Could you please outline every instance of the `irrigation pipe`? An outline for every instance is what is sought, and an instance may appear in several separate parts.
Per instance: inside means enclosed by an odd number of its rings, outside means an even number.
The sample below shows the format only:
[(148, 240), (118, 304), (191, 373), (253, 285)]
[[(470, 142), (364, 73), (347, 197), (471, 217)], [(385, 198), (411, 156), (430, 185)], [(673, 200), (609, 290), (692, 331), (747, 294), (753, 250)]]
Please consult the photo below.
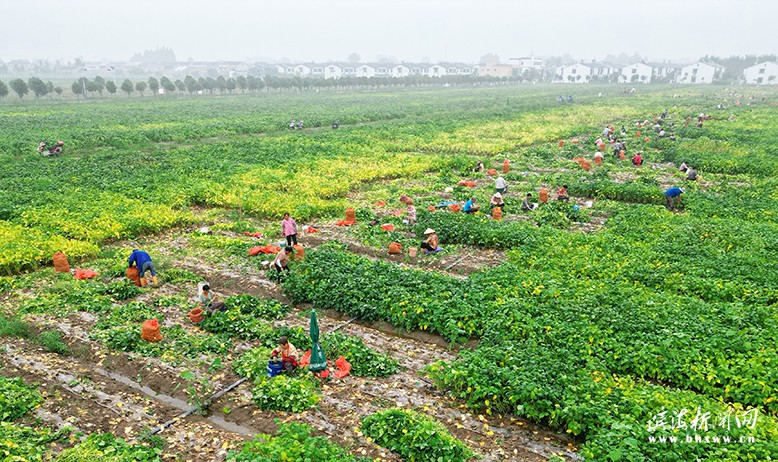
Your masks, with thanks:
[[(131, 441), (140, 440), (159, 433), (174, 424), (178, 421), (200, 410), (202, 406), (198, 405), (193, 408), (178, 415), (167, 421), (153, 430), (149, 432), (132, 439)], [(210, 404), (225, 394), (231, 391), (246, 381), (247, 377), (243, 377), (228, 387), (210, 396), (206, 402)]]
[(447, 271), (451, 268), (457, 264), (461, 262), (470, 256), (471, 255), (467, 254), (446, 267), (443, 271)]

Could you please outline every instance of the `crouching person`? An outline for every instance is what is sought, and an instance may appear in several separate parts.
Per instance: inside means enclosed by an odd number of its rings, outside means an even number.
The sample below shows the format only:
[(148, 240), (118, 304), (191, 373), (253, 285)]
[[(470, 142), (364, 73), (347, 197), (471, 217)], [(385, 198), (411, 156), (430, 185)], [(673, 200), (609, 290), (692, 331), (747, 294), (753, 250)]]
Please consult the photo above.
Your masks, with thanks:
[(283, 364), (284, 371), (291, 372), (297, 368), (298, 364), (297, 360), (298, 356), (297, 349), (288, 341), (287, 337), (280, 337), (278, 340), (278, 346), (271, 353), (270, 359), (273, 360), (280, 359)]

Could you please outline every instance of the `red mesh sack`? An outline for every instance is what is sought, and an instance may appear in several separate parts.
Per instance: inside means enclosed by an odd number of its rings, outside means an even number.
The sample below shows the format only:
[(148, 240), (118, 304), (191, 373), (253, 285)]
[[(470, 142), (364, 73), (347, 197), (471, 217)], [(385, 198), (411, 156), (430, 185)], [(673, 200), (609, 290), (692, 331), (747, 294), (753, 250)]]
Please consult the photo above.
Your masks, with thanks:
[(351, 368), (351, 364), (346, 361), (344, 357), (340, 356), (335, 363), (337, 370), (333, 373), (334, 377), (339, 379), (348, 376), (350, 372)]
[(98, 276), (99, 274), (91, 270), (84, 270), (76, 269), (75, 274), (75, 278), (80, 280), (84, 280), (93, 278)]

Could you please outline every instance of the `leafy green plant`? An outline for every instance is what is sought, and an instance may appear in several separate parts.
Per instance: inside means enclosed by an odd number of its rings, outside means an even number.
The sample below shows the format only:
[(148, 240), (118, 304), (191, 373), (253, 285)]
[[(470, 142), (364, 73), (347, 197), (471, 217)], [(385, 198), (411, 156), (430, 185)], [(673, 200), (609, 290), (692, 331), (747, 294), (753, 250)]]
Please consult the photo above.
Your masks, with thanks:
[(22, 321), (17, 318), (11, 318), (0, 315), (0, 336), (6, 337), (29, 338), (31, 331), (30, 327), (26, 322)]
[(199, 282), (202, 278), (196, 274), (190, 271), (178, 268), (169, 268), (164, 270), (162, 282), (173, 284), (186, 283), (194, 283)]
[(75, 446), (64, 450), (56, 457), (55, 462), (91, 462), (105, 460), (120, 462), (161, 462), (162, 446), (151, 447), (139, 444), (131, 445), (124, 440), (109, 433), (91, 434), (86, 439)]
[(236, 308), (243, 314), (248, 315), (252, 315), (259, 318), (272, 320), (273, 319), (280, 319), (290, 311), (290, 307), (282, 304), (276, 300), (257, 297), (249, 294), (240, 294), (224, 298), (224, 302), (228, 308)]
[(307, 460), (319, 462), (352, 462), (367, 461), (367, 459), (354, 456), (325, 437), (321, 436), (312, 436), (313, 428), (303, 423), (292, 422), (284, 424), (278, 424), (278, 432), (273, 436), (265, 434), (257, 435), (253, 441), (245, 443), (239, 451), (230, 451), (227, 456), (227, 462), (259, 462), (280, 460), (299, 461)]
[(213, 395), (215, 389), (210, 380), (204, 376), (197, 377), (191, 370), (186, 370), (180, 373), (180, 377), (186, 381), (186, 385), (184, 386), (184, 390), (188, 397), (188, 404), (196, 407), (199, 415), (206, 415), (211, 403), (210, 397)]
[(266, 375), (267, 367), (271, 352), (270, 348), (259, 347), (261, 348), (253, 348), (244, 352), (232, 362), (232, 367), (236, 374), (250, 379)]
[(50, 456), (48, 446), (52, 443), (57, 441), (64, 443), (69, 432), (70, 434), (70, 429), (64, 427), (61, 431), (53, 432), (46, 428), (33, 428), (4, 421), (0, 421), (0, 456), (5, 461), (14, 461), (37, 462), (44, 460), (48, 460)]
[(26, 385), (21, 378), (7, 378), (0, 375), (0, 421), (4, 422), (13, 421), (25, 415), (40, 404), (43, 400), (43, 398), (35, 386)]
[(336, 332), (331, 334), (324, 335), (321, 342), (321, 345), (325, 352), (326, 357), (333, 360), (342, 355), (351, 365), (351, 374), (360, 377), (387, 377), (397, 372), (399, 368), (397, 361), (366, 346), (360, 338), (350, 336)]
[(43, 331), (38, 336), (38, 341), (46, 351), (56, 353), (62, 355), (68, 353), (68, 347), (62, 340), (62, 336), (60, 332), (56, 330), (52, 330), (50, 331)]
[(252, 393), (253, 400), (261, 410), (278, 410), (295, 413), (304, 411), (314, 406), (321, 398), (318, 392), (317, 384), (307, 375), (293, 377), (285, 374), (281, 374), (275, 377), (260, 376), (256, 378)]
[(364, 434), (374, 439), (376, 443), (401, 455), (404, 459), (422, 462), (436, 462), (442, 460), (454, 462), (463, 462), (475, 456), (471, 449), (451, 434), (440, 422), (428, 416), (411, 410), (399, 409), (389, 409), (365, 417), (362, 421), (361, 429)]
[(142, 289), (134, 284), (134, 283), (126, 279), (116, 280), (108, 284), (103, 293), (112, 297), (117, 300), (126, 300), (135, 297), (141, 293)]
[(220, 333), (246, 340), (253, 340), (266, 338), (272, 336), (273, 328), (269, 322), (258, 319), (251, 315), (245, 315), (235, 308), (222, 311), (217, 311), (206, 313), (205, 319), (201, 322), (200, 327), (205, 330), (215, 333)]

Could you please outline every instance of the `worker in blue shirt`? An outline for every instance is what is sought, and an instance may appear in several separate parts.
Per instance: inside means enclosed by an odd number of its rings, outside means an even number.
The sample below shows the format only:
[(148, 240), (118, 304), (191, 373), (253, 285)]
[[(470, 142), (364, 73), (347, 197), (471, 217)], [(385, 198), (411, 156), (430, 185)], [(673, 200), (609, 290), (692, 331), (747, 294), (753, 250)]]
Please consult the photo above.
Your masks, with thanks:
[(145, 272), (150, 271), (152, 278), (152, 282), (156, 287), (157, 283), (157, 275), (151, 258), (148, 253), (142, 250), (134, 249), (128, 260), (129, 263), (128, 267), (132, 267), (134, 263), (139, 268), (139, 276), (141, 279), (141, 285), (144, 286), (148, 283), (145, 278)]
[(475, 205), (476, 200), (477, 199), (473, 197), (465, 203), (463, 210), (464, 213), (473, 213), (477, 212), (480, 208), (479, 206)]
[(681, 201), (681, 194), (685, 192), (685, 188), (673, 187), (665, 191), (666, 202), (667, 201), (666, 205), (669, 210), (673, 211), (676, 203)]

